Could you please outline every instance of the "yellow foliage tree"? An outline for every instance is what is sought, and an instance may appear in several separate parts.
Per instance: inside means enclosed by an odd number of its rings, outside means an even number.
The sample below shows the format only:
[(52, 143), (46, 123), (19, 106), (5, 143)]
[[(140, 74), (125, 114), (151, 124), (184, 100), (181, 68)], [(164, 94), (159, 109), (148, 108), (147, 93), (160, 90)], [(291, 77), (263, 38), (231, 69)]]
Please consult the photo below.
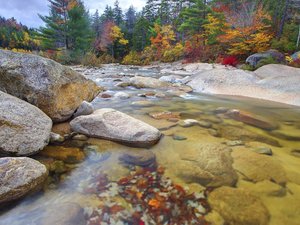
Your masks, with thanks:
[(129, 43), (128, 40), (127, 41), (124, 37), (124, 33), (121, 32), (121, 28), (115, 25), (111, 28), (110, 36), (113, 42), (116, 41), (117, 41), (121, 44), (123, 45), (127, 45)]

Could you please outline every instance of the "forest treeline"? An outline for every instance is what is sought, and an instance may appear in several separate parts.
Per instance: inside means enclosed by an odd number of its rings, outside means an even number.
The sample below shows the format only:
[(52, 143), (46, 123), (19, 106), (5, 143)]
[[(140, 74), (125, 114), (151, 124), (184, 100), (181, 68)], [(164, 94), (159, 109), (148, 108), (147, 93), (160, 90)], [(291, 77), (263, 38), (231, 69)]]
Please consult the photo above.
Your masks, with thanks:
[(39, 15), (45, 25), (37, 29), (27, 28), (13, 19), (6, 19), (0, 16), (0, 47), (25, 52), (32, 51), (66, 64), (81, 63), (88, 65), (98, 65), (102, 63), (119, 62), (126, 64), (144, 65), (154, 61), (170, 62), (183, 59), (187, 62), (199, 61), (204, 62), (219, 62), (225, 58), (234, 60), (238, 59), (242, 60), (251, 54), (272, 49), (285, 53), (292, 53), (299, 50), (300, 22), (300, 2), (296, 0), (164, 0), (148, 0), (144, 8), (138, 12), (132, 5), (124, 12), (117, 1), (111, 6), (107, 6), (102, 14), (97, 10), (94, 14), (90, 14), (81, 0), (49, 0), (49, 15)]

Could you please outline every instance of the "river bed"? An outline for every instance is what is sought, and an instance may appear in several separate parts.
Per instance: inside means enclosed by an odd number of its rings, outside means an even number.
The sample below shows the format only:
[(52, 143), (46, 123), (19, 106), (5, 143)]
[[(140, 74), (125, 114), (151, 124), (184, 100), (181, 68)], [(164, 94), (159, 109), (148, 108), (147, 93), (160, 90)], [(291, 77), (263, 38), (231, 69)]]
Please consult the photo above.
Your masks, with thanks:
[[(55, 156), (51, 157), (40, 154), (34, 157), (52, 168), (48, 182), (43, 191), (3, 208), (0, 218), (0, 224), (116, 224), (120, 225), (125, 224), (243, 224), (298, 225), (300, 220), (300, 108), (278, 103), (239, 97), (218, 96), (204, 95), (173, 90), (126, 87), (116, 86), (121, 82), (125, 82), (131, 77), (138, 76), (159, 78), (166, 75), (157, 67), (144, 68), (113, 65), (108, 65), (100, 69), (74, 68), (107, 89), (106, 96), (100, 95), (93, 102), (95, 109), (106, 108), (113, 108), (145, 122), (159, 129), (163, 136), (158, 144), (148, 149), (138, 149), (110, 141), (92, 138), (82, 141), (74, 140), (66, 142), (62, 147), (73, 152), (74, 157)], [(274, 131), (266, 130), (229, 118), (222, 111), (226, 109), (239, 109), (267, 119), (278, 126)], [(188, 125), (181, 123), (187, 119), (201, 121), (200, 124)], [(140, 158), (128, 160), (127, 156), (133, 156), (140, 153)], [(164, 115), (162, 119), (152, 118), (160, 114)], [(118, 97), (113, 97), (117, 92), (124, 92)], [(182, 77), (190, 75), (182, 73)]]

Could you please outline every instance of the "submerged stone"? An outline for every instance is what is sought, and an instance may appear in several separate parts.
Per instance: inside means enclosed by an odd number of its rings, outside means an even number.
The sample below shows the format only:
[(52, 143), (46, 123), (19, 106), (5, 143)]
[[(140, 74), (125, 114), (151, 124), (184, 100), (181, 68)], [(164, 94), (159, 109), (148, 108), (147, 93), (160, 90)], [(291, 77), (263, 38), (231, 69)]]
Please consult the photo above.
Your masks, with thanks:
[(237, 175), (232, 166), (233, 160), (231, 156), (231, 149), (223, 145), (215, 144), (200, 144), (191, 146), (187, 145), (185, 150), (179, 154), (182, 161), (181, 161), (176, 164), (177, 169), (176, 173), (185, 181), (189, 183), (199, 183), (204, 186), (209, 187), (217, 187), (225, 185), (234, 186), (237, 181)]
[(180, 119), (180, 114), (182, 113), (177, 112), (173, 112), (166, 111), (162, 112), (157, 112), (149, 113), (150, 116), (155, 119)]
[(267, 130), (273, 130), (278, 128), (278, 124), (268, 119), (261, 116), (255, 115), (249, 112), (238, 110), (231, 110), (226, 113), (226, 115), (227, 115), (231, 118), (245, 123), (260, 128)]
[(222, 126), (218, 127), (218, 132), (222, 138), (223, 137), (226, 138), (230, 140), (241, 140), (244, 142), (248, 142), (255, 141), (264, 143), (278, 147), (280, 147), (280, 146), (279, 142), (275, 139), (272, 138), (265, 135), (259, 134), (246, 129), (246, 128), (238, 126), (234, 126), (228, 125), (226, 126)]
[(137, 151), (133, 151), (127, 152), (121, 155), (119, 158), (121, 162), (127, 165), (139, 166), (144, 167), (154, 168), (157, 166), (156, 163), (156, 157), (154, 153), (152, 151), (148, 150), (135, 150)]
[(59, 160), (61, 160), (67, 163), (77, 163), (83, 160), (85, 157), (84, 153), (78, 148), (68, 148), (61, 146), (48, 146), (44, 148), (44, 150), (39, 153), (39, 155), (52, 158)]
[(212, 208), (212, 209), (217, 211), (224, 219), (226, 224), (233, 225), (266, 225), (269, 223), (270, 217), (268, 210), (258, 197), (251, 195), (249, 192), (229, 187), (220, 187), (215, 190), (209, 194), (208, 201)]
[(273, 158), (266, 155), (256, 153), (244, 147), (239, 147), (234, 149), (232, 155), (234, 159), (234, 165), (233, 163), (234, 168), (238, 171), (243, 175), (243, 179), (252, 181), (253, 182), (257, 182), (265, 180), (270, 180), (279, 184), (284, 185), (287, 181), (286, 173), (284, 169), (281, 165), (280, 162)]

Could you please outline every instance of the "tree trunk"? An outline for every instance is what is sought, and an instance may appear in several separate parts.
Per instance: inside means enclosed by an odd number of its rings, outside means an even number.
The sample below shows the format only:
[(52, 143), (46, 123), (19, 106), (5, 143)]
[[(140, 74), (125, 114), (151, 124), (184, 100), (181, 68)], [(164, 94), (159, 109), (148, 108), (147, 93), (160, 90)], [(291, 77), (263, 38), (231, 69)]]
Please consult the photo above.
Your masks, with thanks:
[(283, 31), (285, 23), (287, 17), (288, 9), (290, 4), (290, 0), (286, 0), (284, 9), (282, 17), (280, 23), (279, 29), (277, 34), (277, 38), (280, 39), (283, 33)]
[(297, 49), (299, 47), (300, 41), (300, 23), (299, 26), (299, 31), (297, 41)]

